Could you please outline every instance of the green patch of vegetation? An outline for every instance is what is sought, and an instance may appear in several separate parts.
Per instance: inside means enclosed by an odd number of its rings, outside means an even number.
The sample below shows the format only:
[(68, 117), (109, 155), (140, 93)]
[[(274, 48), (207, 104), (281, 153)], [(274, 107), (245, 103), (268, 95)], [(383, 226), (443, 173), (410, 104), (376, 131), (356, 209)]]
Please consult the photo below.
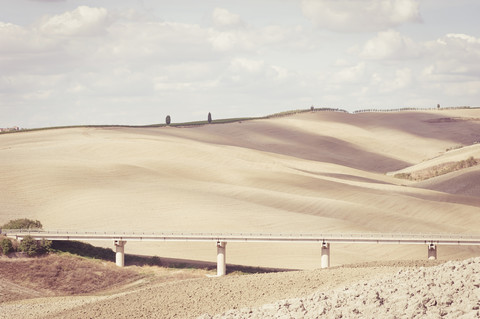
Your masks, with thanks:
[[(49, 252), (51, 248), (51, 241), (44, 239), (40, 241), (35, 240), (34, 238), (29, 235), (23, 238), (19, 244), (16, 240), (12, 240), (7, 238), (2, 239), (0, 244), (4, 255), (6, 255), (11, 252), (16, 251), (24, 252), (29, 256), (41, 255)], [(32, 220), (25, 218), (12, 220), (0, 227), (1, 229), (18, 230), (23, 230), (42, 229), (42, 225), (40, 221), (36, 220)]]
[(21, 219), (18, 219), (12, 220), (8, 222), (0, 228), (5, 229), (42, 229), (42, 225), (40, 221), (36, 220), (32, 220), (25, 218)]
[(33, 256), (37, 254), (37, 243), (31, 236), (28, 236), (24, 237), (20, 244), (19, 248), (20, 250), (21, 251), (25, 253), (29, 256)]
[(0, 242), (0, 246), (4, 255), (8, 255), (9, 253), (13, 251), (13, 245), (11, 241), (7, 238), (3, 238)]
[(24, 237), (20, 243), (19, 247), (19, 251), (26, 253), (29, 257), (35, 256), (37, 255), (41, 255), (49, 252), (51, 249), (52, 242), (48, 240), (37, 241), (32, 236), (28, 235)]

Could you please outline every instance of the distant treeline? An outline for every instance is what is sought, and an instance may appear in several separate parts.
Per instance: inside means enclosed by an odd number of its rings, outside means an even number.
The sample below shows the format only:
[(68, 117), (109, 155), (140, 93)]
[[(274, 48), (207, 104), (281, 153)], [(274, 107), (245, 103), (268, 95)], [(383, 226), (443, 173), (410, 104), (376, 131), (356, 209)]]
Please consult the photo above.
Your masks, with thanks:
[[(407, 107), (403, 107), (405, 108), (387, 109), (377, 109), (371, 108), (373, 109), (367, 109), (357, 110), (353, 112), (354, 114), (358, 113), (377, 112), (391, 112), (412, 111), (429, 111), (437, 109), (441, 109), (439, 107), (435, 108), (421, 108)], [(473, 107), (467, 106), (458, 106), (456, 107), (442, 107), (441, 110), (464, 109), (469, 109)]]
[[(190, 122), (163, 124), (137, 125), (77, 125), (65, 126), (49, 127), (29, 129), (21, 129), (17, 131), (6, 131), (0, 132), (0, 134), (45, 130), (55, 129), (76, 128), (117, 128), (130, 127), (134, 128), (143, 127), (162, 127), (166, 126), (183, 127), (202, 125), (211, 123), (214, 124), (222, 124), (245, 121), (252, 120), (277, 118), (289, 116), (302, 113), (313, 112), (335, 112), (350, 113), (349, 111), (339, 108), (331, 108), (327, 107), (317, 108), (313, 107), (306, 109), (300, 109), (281, 112), (265, 116), (255, 117), (233, 118), (211, 120), (211, 115), (209, 114), (208, 120), (194, 121)], [(448, 107), (441, 107), (437, 106), (436, 108), (419, 108), (409, 107), (390, 109), (376, 109), (374, 108), (357, 110), (352, 112), (352, 114), (375, 112), (390, 112), (413, 111), (429, 111), (437, 109), (447, 110), (460, 109), (475, 109), (479, 107), (466, 106)]]
[(316, 108), (312, 107), (308, 109), (302, 109), (286, 111), (265, 116), (266, 117), (259, 117), (259, 119), (265, 119), (282, 117), (289, 116), (302, 113), (313, 112), (319, 112), (323, 111), (334, 112), (338, 112), (349, 113), (349, 112), (343, 109), (335, 108), (329, 108), (325, 107), (321, 108)]
[[(311, 112), (320, 112), (324, 111), (329, 112), (334, 112), (351, 113), (345, 109), (337, 108), (330, 108), (328, 107), (316, 108), (312, 106), (311, 108), (307, 109), (301, 109), (286, 111), (265, 116), (266, 117), (251, 118), (254, 119), (262, 119), (275, 118), (294, 115), (297, 114)], [(354, 114), (360, 113), (377, 112), (390, 112), (413, 111), (429, 111), (437, 109), (441, 109), (439, 107), (433, 108), (424, 108), (406, 107), (401, 108), (389, 109), (379, 109), (373, 108), (357, 110), (352, 112)], [(470, 109), (473, 107), (467, 106), (458, 106), (456, 107), (442, 107), (441, 110), (464, 109)]]

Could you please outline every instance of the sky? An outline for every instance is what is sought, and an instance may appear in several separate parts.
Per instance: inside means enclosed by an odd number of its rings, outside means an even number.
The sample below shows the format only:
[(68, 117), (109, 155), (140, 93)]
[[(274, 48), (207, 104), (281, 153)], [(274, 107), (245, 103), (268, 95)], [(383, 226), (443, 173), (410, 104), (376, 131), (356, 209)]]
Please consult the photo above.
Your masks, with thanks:
[(341, 108), (350, 111), (369, 108), (385, 109), (407, 107), (427, 108), (441, 106), (480, 106), (480, 1), (474, 0), (180, 0), (173, 1), (159, 0), (0, 0), (0, 127), (18, 126), (25, 128), (71, 125), (141, 125), (163, 123), (169, 114), (173, 122), (205, 120), (210, 111), (214, 118), (261, 116), (288, 110), (321, 107)]

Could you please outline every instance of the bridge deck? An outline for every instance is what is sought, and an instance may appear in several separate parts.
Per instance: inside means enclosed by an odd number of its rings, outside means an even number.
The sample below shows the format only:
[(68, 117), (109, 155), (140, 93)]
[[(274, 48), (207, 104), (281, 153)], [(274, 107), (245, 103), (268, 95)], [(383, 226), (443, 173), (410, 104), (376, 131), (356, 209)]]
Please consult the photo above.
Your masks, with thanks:
[(347, 234), (334, 234), (330, 233), (320, 234), (286, 234), (264, 233), (191, 233), (169, 232), (150, 233), (144, 232), (111, 232), (89, 231), (72, 231), (52, 230), (48, 231), (32, 230), (2, 230), (1, 233), (6, 236), (19, 239), (29, 235), (38, 240), (44, 239), (53, 240), (83, 240), (87, 241), (94, 240), (133, 241), (181, 241), (214, 242), (275, 242), (332, 243), (396, 244), (432, 244), (455, 245), (480, 245), (480, 235), (444, 234), (417, 234), (383, 233), (371, 234), (367, 233)]

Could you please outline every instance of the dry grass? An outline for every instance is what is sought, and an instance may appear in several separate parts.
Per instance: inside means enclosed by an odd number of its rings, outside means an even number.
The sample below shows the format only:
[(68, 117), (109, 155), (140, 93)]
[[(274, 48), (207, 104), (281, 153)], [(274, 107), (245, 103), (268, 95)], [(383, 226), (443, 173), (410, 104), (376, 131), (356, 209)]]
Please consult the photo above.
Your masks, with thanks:
[(450, 162), (444, 163), (420, 170), (408, 173), (399, 173), (394, 175), (394, 177), (399, 178), (417, 181), (421, 181), (425, 180), (456, 171), (467, 168), (475, 166), (480, 164), (480, 159), (476, 159), (470, 156), (467, 160), (465, 160), (454, 162)]
[(127, 269), (119, 269), (112, 263), (89, 260), (75, 256), (64, 255), (60, 256), (56, 255), (49, 255), (44, 257), (9, 259), (4, 258), (0, 259), (1, 278), (21, 286), (41, 292), (46, 295), (72, 295), (96, 292), (127, 284), (141, 278), (139, 272)]

